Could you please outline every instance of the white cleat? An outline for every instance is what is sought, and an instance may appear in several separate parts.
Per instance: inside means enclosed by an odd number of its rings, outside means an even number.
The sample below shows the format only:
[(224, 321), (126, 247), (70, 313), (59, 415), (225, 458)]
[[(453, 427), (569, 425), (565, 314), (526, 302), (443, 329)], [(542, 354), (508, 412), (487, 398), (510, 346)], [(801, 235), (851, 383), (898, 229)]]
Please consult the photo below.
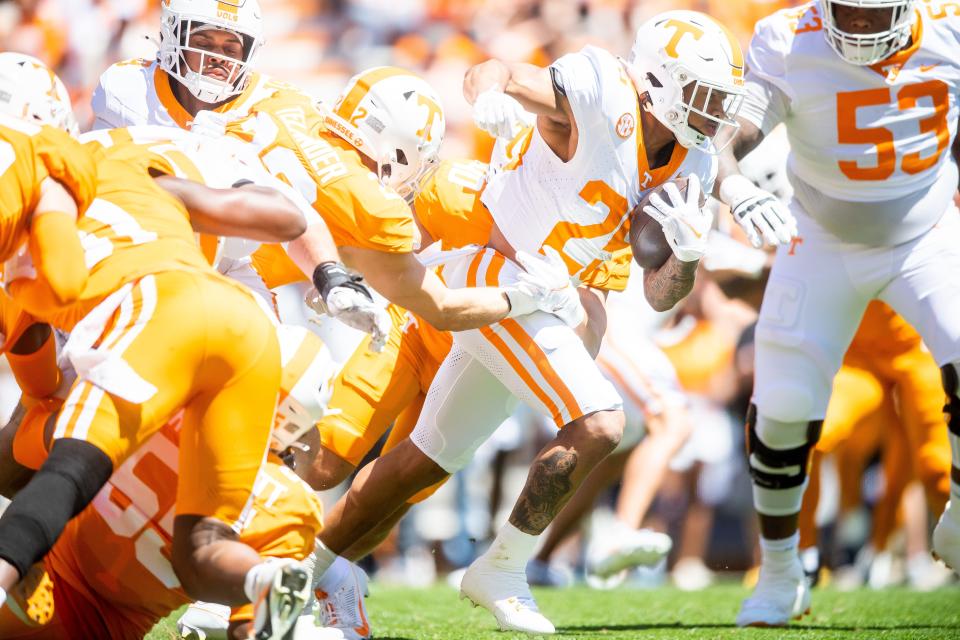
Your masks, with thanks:
[(269, 583), (260, 592), (260, 596), (254, 604), (254, 640), (293, 640), (299, 617), (308, 601), (311, 581), (309, 572), (297, 561), (290, 559), (276, 560), (278, 567)]
[(177, 629), (181, 640), (226, 640), (231, 610), (229, 606), (199, 601), (191, 604), (177, 622)]
[(606, 545), (598, 546), (590, 551), (589, 572), (604, 579), (625, 570), (640, 566), (654, 566), (670, 553), (672, 541), (668, 535), (647, 529), (635, 529), (625, 528), (621, 535)]
[(960, 574), (960, 524), (955, 516), (950, 513), (951, 503), (949, 501), (932, 534), (932, 554), (934, 558), (942, 561), (947, 567)]
[(501, 631), (515, 631), (532, 634), (552, 634), (556, 632), (554, 625), (540, 613), (531, 592), (524, 572), (506, 572), (491, 565), (482, 557), (469, 566), (463, 576), (460, 586), (460, 598), (469, 600), (476, 606), (482, 606), (494, 615)]
[(810, 612), (810, 590), (798, 557), (788, 569), (775, 571), (761, 565), (758, 582), (751, 597), (743, 601), (736, 623), (740, 627), (784, 627), (793, 619), (798, 619)]
[(364, 597), (367, 593), (367, 577), (363, 570), (351, 563), (342, 581), (329, 591), (315, 590), (319, 617), (322, 627), (339, 631), (345, 640), (364, 640), (372, 636), (365, 608)]
[(300, 615), (294, 630), (293, 640), (345, 640), (346, 637), (341, 630), (332, 628), (326, 628), (317, 626), (315, 618), (312, 614)]

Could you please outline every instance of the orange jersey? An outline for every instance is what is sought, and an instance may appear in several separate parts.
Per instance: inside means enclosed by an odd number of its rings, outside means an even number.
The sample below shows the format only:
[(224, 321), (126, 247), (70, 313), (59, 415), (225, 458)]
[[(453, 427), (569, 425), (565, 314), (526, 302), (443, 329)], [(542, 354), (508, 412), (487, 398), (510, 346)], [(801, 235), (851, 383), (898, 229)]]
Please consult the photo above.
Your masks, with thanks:
[(63, 185), (75, 200), (81, 214), (95, 197), (97, 172), (93, 160), (80, 144), (63, 131), (47, 126), (41, 127), (16, 119), (0, 115), (0, 260), (8, 260), (27, 239), (31, 214), (40, 200), (41, 185), (47, 177), (51, 177)]
[[(62, 537), (47, 557), (47, 570), (88, 599), (87, 606), (97, 611), (111, 637), (142, 638), (158, 620), (191, 600), (182, 589), (170, 563), (177, 481), (178, 425), (175, 421), (150, 439), (116, 471), (88, 508), (69, 523)], [(241, 524), (240, 539), (263, 555), (302, 559), (312, 551), (315, 537), (322, 527), (322, 506), (311, 489), (286, 467), (274, 461), (268, 461), (261, 470), (254, 488), (253, 501)], [(69, 612), (58, 611), (68, 628), (72, 627)]]
[(262, 162), (273, 174), (283, 178), (302, 194), (326, 222), (337, 245), (370, 249), (387, 252), (411, 252), (415, 247), (416, 233), (411, 208), (395, 192), (381, 185), (377, 177), (363, 163), (360, 154), (340, 137), (327, 129), (321, 113), (306, 96), (290, 93), (279, 93), (253, 106), (248, 117), (229, 125), (228, 132), (259, 147)]
[(52, 325), (68, 331), (84, 316), (108, 295), (127, 283), (132, 282), (148, 274), (176, 270), (196, 270), (213, 273), (197, 244), (187, 211), (179, 200), (157, 185), (144, 166), (132, 163), (125, 146), (106, 148), (92, 142), (85, 146), (95, 155), (97, 176), (96, 197), (77, 224), (91, 276), (79, 301), (63, 308), (52, 301), (27, 309)]

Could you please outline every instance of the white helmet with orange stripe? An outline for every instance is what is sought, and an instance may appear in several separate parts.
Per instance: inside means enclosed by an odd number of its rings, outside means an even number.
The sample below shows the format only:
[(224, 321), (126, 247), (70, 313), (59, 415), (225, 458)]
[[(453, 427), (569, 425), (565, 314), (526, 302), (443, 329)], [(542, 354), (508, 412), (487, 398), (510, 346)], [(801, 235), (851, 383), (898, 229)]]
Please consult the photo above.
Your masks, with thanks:
[(327, 126), (362, 153), (376, 162), (380, 179), (387, 186), (392, 188), (408, 202), (412, 202), (418, 185), (425, 174), (436, 166), (445, 128), (445, 119), (439, 96), (427, 82), (413, 73), (397, 67), (376, 67), (360, 73), (352, 78), (331, 111), (324, 113)]
[(75, 137), (79, 137), (79, 126), (73, 113), (71, 101), (65, 86), (52, 70), (38, 59), (24, 54), (11, 52), (1, 52), (0, 57), (0, 112), (14, 117), (60, 128)]
[(695, 11), (675, 10), (655, 15), (638, 29), (627, 66), (628, 71), (641, 94), (647, 93), (650, 100), (648, 108), (659, 121), (674, 133), (679, 143), (685, 147), (694, 147), (710, 153), (719, 153), (732, 139), (739, 127), (736, 116), (744, 100), (744, 57), (740, 45), (729, 30), (711, 17)]
[[(161, 33), (158, 60), (161, 68), (181, 83), (199, 100), (212, 104), (222, 102), (241, 93), (244, 89), (263, 41), (263, 31), (260, 7), (257, 0), (163, 0), (161, 4)], [(228, 34), (233, 37), (214, 42), (214, 35)]]
[(331, 413), (328, 404), (332, 390), (331, 380), (336, 370), (336, 364), (329, 350), (319, 337), (304, 327), (280, 324), (276, 327), (281, 349), (282, 370), (280, 392), (274, 426), (272, 448), (281, 452), (294, 445), (302, 436), (315, 427), (316, 423), (325, 415)]

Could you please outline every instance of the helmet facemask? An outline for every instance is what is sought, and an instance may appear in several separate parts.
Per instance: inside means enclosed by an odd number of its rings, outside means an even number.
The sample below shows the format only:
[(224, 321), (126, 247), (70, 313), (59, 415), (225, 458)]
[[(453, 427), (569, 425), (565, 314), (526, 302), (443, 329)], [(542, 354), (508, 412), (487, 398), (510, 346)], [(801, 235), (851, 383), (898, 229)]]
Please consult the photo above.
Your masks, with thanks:
[[(677, 126), (672, 127), (681, 145), (707, 151), (719, 154), (731, 143), (740, 127), (736, 118), (745, 98), (745, 93), (741, 90), (733, 90), (729, 85), (722, 85), (700, 78), (689, 80), (682, 86), (681, 99), (674, 107), (679, 116)], [(678, 80), (682, 82), (686, 73), (680, 67)]]
[[(830, 45), (839, 56), (848, 63), (860, 66), (869, 66), (882, 61), (903, 48), (909, 41), (915, 18), (914, 0), (820, 0), (820, 7), (825, 28), (824, 35)], [(852, 7), (875, 11), (889, 11), (889, 26), (874, 33), (858, 34), (841, 30), (836, 19), (836, 9), (840, 6)]]
[[(245, 89), (248, 78), (251, 73), (261, 42), (260, 34), (246, 31), (237, 24), (223, 24), (206, 17), (179, 13), (163, 9), (161, 21), (161, 46), (159, 54), (159, 65), (172, 77), (179, 81), (198, 99), (209, 104), (221, 103), (239, 94)], [(211, 31), (225, 32), (235, 36), (240, 42), (241, 50), (239, 57), (229, 55), (225, 52), (214, 53), (198, 45), (193, 41), (200, 35)], [(221, 61), (226, 78), (219, 78), (203, 73), (212, 59)], [(198, 58), (195, 72), (187, 61), (187, 54), (195, 54)]]

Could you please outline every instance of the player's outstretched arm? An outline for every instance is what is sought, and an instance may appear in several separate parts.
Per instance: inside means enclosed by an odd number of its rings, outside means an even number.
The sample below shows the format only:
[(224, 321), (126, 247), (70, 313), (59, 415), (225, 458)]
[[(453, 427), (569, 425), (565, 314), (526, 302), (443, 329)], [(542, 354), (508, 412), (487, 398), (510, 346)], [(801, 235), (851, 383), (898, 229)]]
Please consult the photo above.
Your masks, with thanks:
[(495, 59), (491, 59), (470, 68), (465, 75), (463, 91), (467, 101), (473, 105), (482, 93), (493, 90), (505, 94), (519, 102), (523, 108), (532, 113), (560, 119), (565, 119), (569, 113), (569, 105), (565, 97), (555, 91), (549, 69), (525, 63), (506, 62)]
[(504, 289), (493, 287), (450, 289), (431, 271), (422, 265), (412, 253), (390, 253), (368, 249), (341, 247), (341, 254), (350, 266), (360, 272), (374, 289), (392, 302), (420, 316), (436, 328), (445, 331), (458, 331), (481, 327), (501, 320), (510, 314), (511, 306)]
[(306, 230), (306, 222), (302, 214), (295, 204), (276, 190), (245, 183), (233, 189), (214, 189), (201, 184), (170, 176), (160, 176), (155, 178), (160, 186), (181, 200), (190, 214), (192, 226), (199, 232), (228, 237), (242, 237), (265, 242), (284, 242), (294, 240)]

